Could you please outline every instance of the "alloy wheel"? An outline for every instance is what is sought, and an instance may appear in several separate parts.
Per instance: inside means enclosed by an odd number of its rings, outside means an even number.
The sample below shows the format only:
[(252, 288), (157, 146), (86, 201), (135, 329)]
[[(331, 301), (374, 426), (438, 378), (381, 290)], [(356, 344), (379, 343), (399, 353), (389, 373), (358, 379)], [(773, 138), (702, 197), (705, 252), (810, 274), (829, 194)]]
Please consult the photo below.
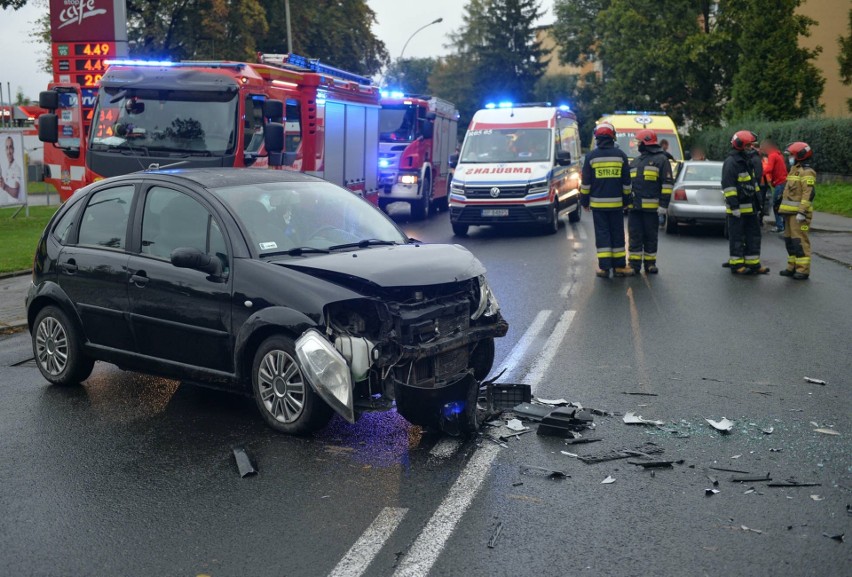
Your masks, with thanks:
[(68, 338), (64, 327), (55, 317), (47, 316), (39, 324), (36, 331), (36, 352), (37, 360), (45, 372), (51, 375), (57, 376), (66, 368), (68, 361)]
[(284, 351), (280, 350), (270, 350), (263, 358), (258, 369), (257, 384), (261, 399), (266, 409), (273, 418), (282, 423), (287, 424), (295, 422), (302, 414), (305, 402), (306, 386), (301, 370), (294, 358)]

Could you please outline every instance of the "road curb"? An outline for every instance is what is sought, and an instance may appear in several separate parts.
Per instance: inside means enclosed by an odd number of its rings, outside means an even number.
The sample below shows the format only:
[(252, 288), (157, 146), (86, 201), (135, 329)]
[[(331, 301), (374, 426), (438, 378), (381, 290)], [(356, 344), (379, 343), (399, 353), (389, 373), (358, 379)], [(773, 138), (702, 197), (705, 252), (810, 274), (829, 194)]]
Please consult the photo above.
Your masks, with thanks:
[(814, 253), (824, 259), (832, 261), (836, 263), (844, 266), (852, 270), (852, 263), (845, 262), (835, 257), (830, 256), (822, 252), (814, 251)]
[(4, 273), (0, 273), (0, 280), (17, 277), (24, 276), (33, 274), (31, 269), (29, 270), (24, 270), (8, 272)]
[(27, 329), (28, 324), (26, 319), (21, 319), (8, 323), (0, 322), (0, 334), (10, 334), (14, 333), (21, 332)]

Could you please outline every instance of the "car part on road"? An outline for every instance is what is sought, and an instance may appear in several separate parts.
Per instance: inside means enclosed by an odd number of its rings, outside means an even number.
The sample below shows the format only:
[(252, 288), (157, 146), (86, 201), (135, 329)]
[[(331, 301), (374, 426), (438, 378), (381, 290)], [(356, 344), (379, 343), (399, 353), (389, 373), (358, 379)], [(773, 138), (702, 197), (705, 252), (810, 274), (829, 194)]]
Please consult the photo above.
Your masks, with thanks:
[(719, 484), (718, 480), (714, 477), (710, 475), (707, 475), (707, 477), (711, 482), (713, 485), (714, 486), (718, 486)]
[(630, 392), (626, 391), (621, 393), (627, 395), (642, 396), (659, 396), (659, 395), (655, 393), (639, 392)]
[(718, 467), (712, 466), (708, 468), (717, 471), (728, 472), (744, 474), (751, 474), (749, 471), (739, 470), (728, 468)]
[(614, 478), (611, 476), (607, 476), (602, 482), (601, 480), (601, 484), (611, 484), (615, 482), (615, 478)]
[(623, 417), (623, 422), (626, 424), (632, 424), (649, 425), (660, 426), (664, 424), (663, 421), (657, 420), (652, 420), (646, 419), (641, 416), (639, 416), (632, 412), (627, 412)]
[(650, 460), (648, 461), (628, 461), (628, 465), (629, 464), (640, 466), (646, 469), (653, 468), (672, 468), (674, 461), (666, 460)]
[(553, 408), (549, 406), (534, 405), (528, 402), (524, 402), (513, 407), (512, 411), (518, 415), (533, 421), (541, 421), (546, 416), (552, 412)]
[(821, 486), (821, 483), (813, 482), (801, 482), (791, 479), (787, 479), (789, 480), (778, 482), (772, 482), (767, 485), (769, 487), (781, 487), (785, 488), (798, 487), (810, 487)]
[(573, 439), (569, 439), (565, 440), (565, 443), (570, 445), (579, 444), (585, 444), (602, 441), (602, 438), (575, 438)]
[(719, 421), (714, 421), (710, 419), (705, 419), (713, 428), (723, 433), (729, 433), (733, 428), (735, 423), (724, 417)]
[(750, 475), (736, 477), (736, 476), (730, 479), (731, 482), (767, 482), (771, 481), (770, 473), (766, 473), (768, 474), (762, 476)]
[(244, 478), (248, 476), (252, 476), (258, 473), (251, 459), (246, 451), (244, 447), (235, 447), (233, 450), (233, 454), (241, 477)]
[(639, 455), (644, 456), (663, 453), (663, 449), (657, 446), (653, 443), (649, 442), (634, 449), (627, 449), (613, 450), (605, 452), (585, 455), (579, 457), (580, 460), (588, 464), (592, 464), (628, 458)]
[(495, 548), (498, 539), (502, 529), (503, 524), (502, 522), (498, 522), (487, 544), (487, 548)]
[(558, 470), (549, 469), (537, 466), (521, 465), (519, 470), (523, 474), (531, 474), (529, 473), (543, 474), (548, 477), (554, 479), (562, 479), (571, 477), (562, 471)]
[(77, 385), (91, 374), (95, 361), (82, 351), (83, 340), (77, 327), (58, 306), (47, 306), (40, 310), (33, 323), (32, 338), (33, 354), (40, 372), (51, 384), (64, 386)]
[(492, 400), (495, 409), (505, 409), (503, 410), (513, 409), (517, 405), (521, 403), (530, 403), (531, 399), (531, 389), (530, 385), (520, 384), (498, 383), (492, 383)]
[(827, 383), (826, 381), (819, 379), (809, 377), (805, 376), (804, 380), (809, 383), (821, 385), (826, 385)]
[(709, 489), (705, 489), (705, 495), (707, 496), (711, 496), (719, 493), (720, 492), (718, 489), (712, 488), (707, 488)]
[(837, 431), (832, 429), (824, 428), (817, 428), (813, 431), (823, 434), (835, 436), (839, 436), (841, 434)]
[(542, 419), (537, 431), (537, 435), (544, 436), (571, 437), (574, 431), (580, 431), (589, 428), (593, 422), (593, 417), (586, 411), (579, 409), (565, 407), (552, 410), (549, 414)]

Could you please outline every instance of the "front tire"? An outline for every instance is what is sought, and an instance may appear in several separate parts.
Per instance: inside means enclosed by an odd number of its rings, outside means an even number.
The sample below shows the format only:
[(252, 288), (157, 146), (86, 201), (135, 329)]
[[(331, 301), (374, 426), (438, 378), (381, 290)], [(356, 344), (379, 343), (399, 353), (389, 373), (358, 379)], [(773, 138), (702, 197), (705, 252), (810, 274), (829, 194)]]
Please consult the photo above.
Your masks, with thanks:
[(468, 233), (469, 225), (456, 223), (452, 223), (452, 229), (455, 236), (465, 237)]
[(325, 426), (333, 415), (332, 409), (313, 391), (305, 378), (296, 354), (294, 342), (281, 334), (265, 339), (256, 352), (252, 366), (252, 391), (258, 408), (265, 422), (276, 431), (291, 434), (305, 434), (317, 431)]
[(431, 211), (431, 200), (432, 196), (431, 183), (431, 178), (428, 174), (423, 180), (421, 186), (421, 194), (419, 200), (411, 201), (411, 215), (414, 220), (423, 220), (427, 219)]
[(34, 357), (39, 370), (46, 380), (55, 385), (65, 386), (76, 385), (88, 378), (94, 368), (94, 360), (82, 351), (82, 334), (62, 310), (54, 306), (47, 306), (39, 312), (33, 325), (32, 340)]
[(552, 235), (557, 233), (559, 228), (558, 208), (556, 203), (551, 206), (549, 213), (549, 219), (544, 226), (544, 233), (548, 235)]

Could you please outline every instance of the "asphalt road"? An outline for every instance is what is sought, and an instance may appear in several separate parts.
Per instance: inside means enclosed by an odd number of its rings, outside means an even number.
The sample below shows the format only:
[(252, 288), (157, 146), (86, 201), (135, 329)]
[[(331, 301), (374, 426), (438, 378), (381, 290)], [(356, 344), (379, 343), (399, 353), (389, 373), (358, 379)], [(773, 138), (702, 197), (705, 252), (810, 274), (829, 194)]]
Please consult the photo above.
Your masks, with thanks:
[[(594, 277), (594, 244), (590, 217), (546, 237), (529, 230), (473, 229), (468, 239), (452, 238), (446, 213), (420, 224), (399, 220), (410, 235), (429, 242), (460, 242), (482, 259), (511, 329), (497, 347), (498, 365), (508, 368), (502, 382), (527, 382), (540, 398), (562, 398), (594, 408), (663, 420), (664, 427), (625, 425), (620, 416), (595, 416), (594, 444), (568, 446), (559, 439), (526, 434), (502, 447), (482, 438), (459, 442), (420, 431), (393, 413), (368, 415), (352, 426), (339, 419), (314, 439), (275, 435), (261, 423), (251, 400), (131, 373), (100, 363), (83, 388), (49, 388), (32, 364), (27, 334), (0, 338), (0, 575), (182, 576), (470, 575), (847, 575), (852, 557), (848, 544), (823, 536), (850, 533), (852, 493), (852, 408), (849, 395), (852, 271), (816, 257), (811, 281), (796, 282), (776, 276), (786, 258), (781, 240), (765, 236), (764, 262), (774, 270), (770, 276), (737, 278), (718, 266), (727, 257), (726, 241), (712, 228), (685, 231), (677, 237), (661, 235), (659, 276), (602, 280)], [(582, 455), (639, 446), (654, 442), (662, 458), (684, 462), (652, 473), (622, 460), (587, 465), (561, 451)], [(820, 485), (775, 489), (764, 482), (732, 483), (731, 474), (707, 467), (729, 468)], [(230, 449), (245, 445), (257, 464), (258, 476), (240, 479)], [(559, 480), (519, 471), (525, 465), (559, 469), (571, 477)], [(724, 417), (737, 422), (730, 435), (716, 433), (703, 419)], [(825, 379), (826, 386), (805, 383), (803, 376)], [(494, 548), (486, 546), (500, 523)]]

